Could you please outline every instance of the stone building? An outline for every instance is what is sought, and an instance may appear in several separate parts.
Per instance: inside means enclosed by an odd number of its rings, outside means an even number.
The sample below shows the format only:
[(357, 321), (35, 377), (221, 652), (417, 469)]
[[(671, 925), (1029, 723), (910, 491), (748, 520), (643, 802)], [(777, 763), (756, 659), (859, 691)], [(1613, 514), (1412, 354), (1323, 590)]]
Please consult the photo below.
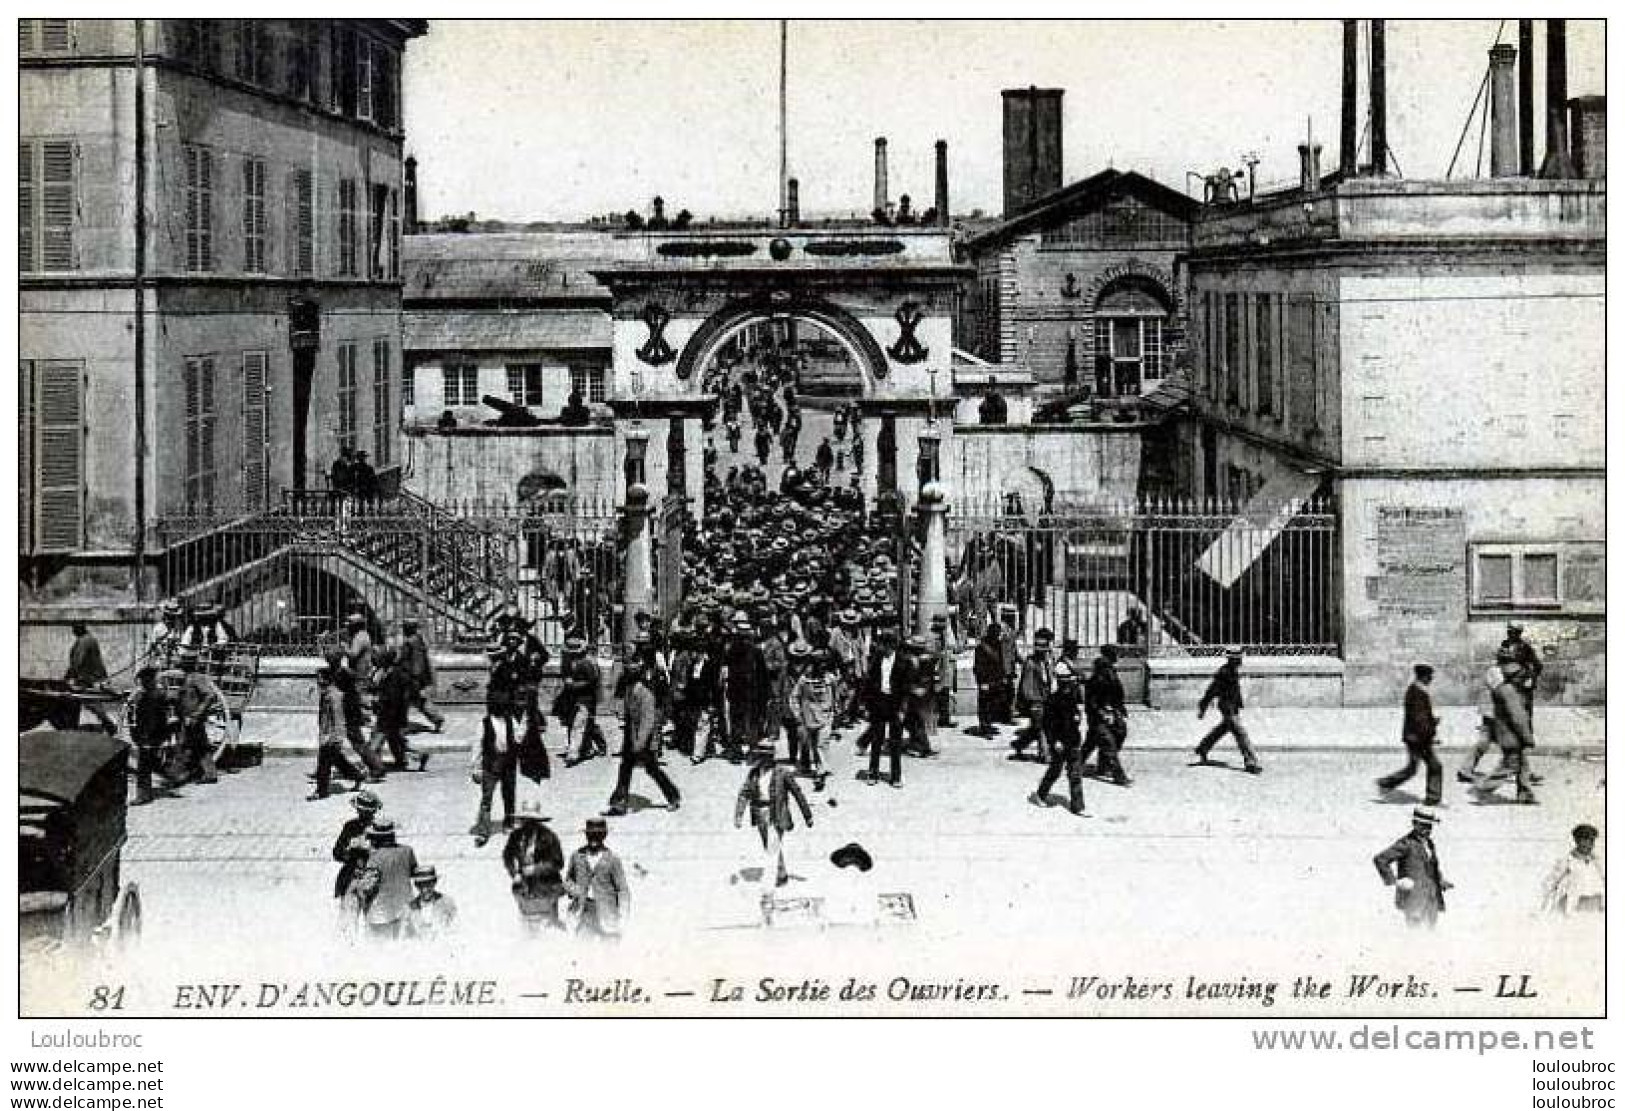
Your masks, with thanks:
[(341, 445), (367, 451), (382, 471), (397, 466), (403, 52), (427, 27), (418, 20), (175, 20), (20, 20), (20, 551), (26, 669), (30, 636), (72, 616), (139, 621), (158, 589), (153, 575), (172, 519), (201, 521), (264, 510), (286, 489), (318, 486)]
[(1184, 361), (1186, 299), (1178, 259), (1189, 246), (1190, 224), (1199, 205), (1185, 195), (1135, 172), (1107, 169), (1062, 188), (1061, 181), (1061, 90), (1007, 90), (1004, 97), (1004, 220), (966, 240), (963, 250), (977, 272), (961, 303), (957, 324), (958, 346), (989, 362), (1026, 367), (1039, 384), (1104, 398), (1135, 397), (1154, 389)]
[[(405, 241), (402, 399), (404, 482), (409, 489), (438, 503), (470, 499), (514, 503), (547, 489), (604, 499), (616, 496), (615, 442), (605, 398), (611, 355), (611, 294), (591, 273), (614, 257), (614, 238), (606, 231), (573, 230), (548, 232), (411, 235)], [(562, 424), (559, 417), (572, 392), (578, 392), (595, 418), (584, 425)], [(488, 397), (517, 408), (504, 414), (484, 401)]]
[(1442, 701), (1470, 701), (1509, 620), (1519, 620), (1544, 654), (1543, 697), (1572, 702), (1600, 701), (1604, 693), (1604, 389), (1605, 181), (1511, 176), (1425, 182), (1380, 176), (1321, 178), (1307, 151), (1303, 187), (1240, 205), (1208, 208), (1196, 225), (1190, 267), (1195, 343), (1194, 420), (1184, 429), (1178, 469), (1190, 493), (1290, 506), (1317, 492), (1332, 497), (1339, 514), (1340, 573), (1330, 585), (1340, 616), (1344, 701), (1379, 704), (1397, 698), (1415, 661), (1435, 664)]

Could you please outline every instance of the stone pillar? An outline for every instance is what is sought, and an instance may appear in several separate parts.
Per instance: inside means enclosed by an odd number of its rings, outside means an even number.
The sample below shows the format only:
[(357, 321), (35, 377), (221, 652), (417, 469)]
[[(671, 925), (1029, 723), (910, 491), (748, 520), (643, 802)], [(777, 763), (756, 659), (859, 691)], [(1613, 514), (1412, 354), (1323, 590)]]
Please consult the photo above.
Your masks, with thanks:
[(640, 482), (631, 484), (627, 489), (624, 508), (627, 543), (624, 555), (624, 577), (622, 628), (623, 642), (630, 643), (637, 630), (636, 616), (639, 612), (655, 615), (652, 549), (650, 530), (650, 497), (648, 488)]
[(947, 510), (945, 489), (940, 482), (931, 481), (922, 488), (915, 511), (922, 517), (924, 539), (916, 593), (917, 603), (916, 623), (918, 632), (928, 634), (933, 616), (948, 613), (946, 522)]

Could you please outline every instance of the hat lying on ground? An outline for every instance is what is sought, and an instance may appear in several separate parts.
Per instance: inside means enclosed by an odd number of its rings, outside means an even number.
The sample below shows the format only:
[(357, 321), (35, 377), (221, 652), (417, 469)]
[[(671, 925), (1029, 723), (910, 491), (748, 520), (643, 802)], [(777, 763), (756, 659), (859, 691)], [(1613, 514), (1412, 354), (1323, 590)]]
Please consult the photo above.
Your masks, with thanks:
[(868, 872), (873, 866), (873, 861), (869, 853), (860, 845), (854, 842), (845, 845), (832, 852), (830, 860), (837, 868), (856, 867), (862, 872)]

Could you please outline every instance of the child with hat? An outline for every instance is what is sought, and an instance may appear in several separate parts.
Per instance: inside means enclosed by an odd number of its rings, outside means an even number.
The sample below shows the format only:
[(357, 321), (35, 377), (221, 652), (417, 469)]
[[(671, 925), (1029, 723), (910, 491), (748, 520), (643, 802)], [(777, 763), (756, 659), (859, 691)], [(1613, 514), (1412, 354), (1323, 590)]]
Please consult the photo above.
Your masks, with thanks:
[(438, 874), (434, 866), (420, 866), (411, 874), (415, 894), (410, 904), (407, 931), (410, 937), (420, 940), (438, 940), (454, 932), (457, 911), (456, 904), (451, 898), (438, 890)]

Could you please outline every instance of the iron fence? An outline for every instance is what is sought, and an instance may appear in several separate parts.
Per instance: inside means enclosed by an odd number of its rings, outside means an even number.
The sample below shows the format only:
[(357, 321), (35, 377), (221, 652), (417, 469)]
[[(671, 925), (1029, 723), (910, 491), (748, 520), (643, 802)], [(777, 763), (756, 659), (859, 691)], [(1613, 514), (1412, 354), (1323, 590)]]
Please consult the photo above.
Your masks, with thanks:
[(1339, 648), (1337, 519), (1333, 505), (1322, 501), (1270, 504), (1149, 498), (1125, 502), (1058, 502), (1045, 512), (1029, 512), (1013, 502), (950, 508), (948, 531), (950, 590), (967, 633), (976, 636), (1000, 603), (1016, 604), (1023, 628), (1044, 626), (1083, 645), (1118, 644), (1126, 655), (1211, 655), (1235, 645), (1252, 654), (1337, 655)]
[(317, 652), (336, 642), (349, 613), (361, 611), (376, 637), (395, 631), (403, 618), (416, 617), (437, 646), (477, 648), (486, 644), (493, 619), (510, 603), (531, 619), (542, 642), (555, 646), (576, 630), (593, 643), (613, 643), (619, 634), (613, 608), (621, 595), (620, 517), (611, 502), (555, 497), (519, 504), (470, 501), (432, 504), (406, 492), (370, 500), (330, 496), (326, 491), (287, 492), (278, 509), (237, 518), (169, 517), (157, 523), (163, 593), (186, 606), (218, 604), (243, 641), (294, 654)]

